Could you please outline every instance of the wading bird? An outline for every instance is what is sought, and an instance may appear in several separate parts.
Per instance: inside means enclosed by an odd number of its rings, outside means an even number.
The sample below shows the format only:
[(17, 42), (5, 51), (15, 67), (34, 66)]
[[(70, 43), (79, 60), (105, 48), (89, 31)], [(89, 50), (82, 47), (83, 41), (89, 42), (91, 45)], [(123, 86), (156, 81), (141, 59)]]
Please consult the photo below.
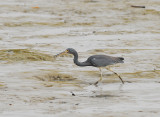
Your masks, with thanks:
[(74, 58), (73, 60), (76, 65), (79, 66), (89, 66), (98, 67), (100, 71), (100, 79), (96, 82), (93, 84), (97, 85), (99, 81), (100, 82), (102, 79), (102, 68), (104, 68), (104, 67), (108, 70), (112, 72), (117, 75), (123, 84), (124, 84), (124, 82), (119, 74), (110, 69), (109, 65), (112, 65), (118, 63), (124, 63), (123, 59), (124, 61), (124, 58), (122, 57), (115, 57), (104, 55), (96, 55), (90, 56), (87, 60), (83, 62), (79, 62), (78, 59), (78, 54), (76, 50), (72, 48), (69, 48), (65, 50), (65, 51), (58, 54), (53, 57), (56, 57), (66, 54), (66, 53), (73, 54)]

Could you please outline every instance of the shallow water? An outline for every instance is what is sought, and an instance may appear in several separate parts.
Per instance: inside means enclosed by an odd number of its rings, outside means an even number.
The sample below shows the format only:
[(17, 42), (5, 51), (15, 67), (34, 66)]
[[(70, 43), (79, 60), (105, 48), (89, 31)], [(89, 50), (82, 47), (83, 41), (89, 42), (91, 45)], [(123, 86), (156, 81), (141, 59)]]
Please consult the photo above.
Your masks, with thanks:
[[(80, 116), (91, 117), (95, 116), (100, 117), (121, 117), (144, 117), (159, 117), (160, 111), (160, 96), (159, 92), (160, 86), (160, 37), (160, 13), (159, 0), (152, 0), (148, 1), (142, 0), (127, 1), (127, 0), (120, 1), (112, 0), (108, 1), (102, 0), (98, 1), (94, 0), (82, 0), (76, 1), (70, 0), (40, 0), (36, 1), (26, 0), (0, 0), (0, 46), (2, 51), (7, 51), (7, 53), (0, 53), (0, 90), (1, 97), (0, 102), (0, 115), (4, 117), (16, 116), (17, 117), (37, 117), (48, 117), (55, 116), (60, 117), (67, 116), (65, 117), (73, 116), (82, 117)], [(38, 56), (33, 52), (45, 53), (46, 57), (55, 55), (70, 47), (74, 48), (78, 51), (80, 61), (84, 61), (88, 56), (95, 54), (104, 54), (114, 56), (121, 56), (125, 58), (125, 63), (117, 65), (112, 69), (120, 74), (126, 83), (122, 85), (118, 77), (103, 68), (103, 81), (99, 83), (98, 87), (91, 85), (99, 79), (99, 72), (97, 68), (89, 67), (79, 67), (73, 64), (73, 60), (72, 56), (67, 56), (59, 57), (53, 60), (40, 57), (32, 62), (30, 56), (34, 58)], [(22, 55), (23, 60), (16, 58), (16, 53), (13, 57), (10, 49), (25, 49), (29, 51), (29, 55)], [(130, 5), (145, 5), (146, 9), (140, 8), (134, 8)], [(3, 56), (7, 57), (6, 61)]]

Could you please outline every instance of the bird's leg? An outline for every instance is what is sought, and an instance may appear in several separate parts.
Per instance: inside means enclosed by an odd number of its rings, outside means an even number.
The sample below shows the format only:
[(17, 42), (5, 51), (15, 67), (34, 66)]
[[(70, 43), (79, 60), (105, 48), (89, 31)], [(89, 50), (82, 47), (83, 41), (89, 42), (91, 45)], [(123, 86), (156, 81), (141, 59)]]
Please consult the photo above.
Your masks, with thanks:
[(111, 69), (107, 67), (106, 68), (106, 69), (112, 72), (117, 75), (123, 84), (124, 84), (124, 82), (119, 74), (115, 72)]
[(102, 70), (103, 69), (99, 68), (100, 72), (100, 79), (96, 82), (93, 84), (96, 85), (102, 80)]

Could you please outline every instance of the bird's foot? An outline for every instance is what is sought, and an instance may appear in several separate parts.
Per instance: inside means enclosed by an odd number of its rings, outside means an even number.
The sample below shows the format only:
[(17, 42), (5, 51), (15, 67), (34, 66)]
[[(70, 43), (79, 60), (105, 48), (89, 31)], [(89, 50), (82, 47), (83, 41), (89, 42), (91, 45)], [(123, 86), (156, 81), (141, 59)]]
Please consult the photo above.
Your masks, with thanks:
[(93, 84), (97, 87), (99, 82), (100, 81), (98, 81)]

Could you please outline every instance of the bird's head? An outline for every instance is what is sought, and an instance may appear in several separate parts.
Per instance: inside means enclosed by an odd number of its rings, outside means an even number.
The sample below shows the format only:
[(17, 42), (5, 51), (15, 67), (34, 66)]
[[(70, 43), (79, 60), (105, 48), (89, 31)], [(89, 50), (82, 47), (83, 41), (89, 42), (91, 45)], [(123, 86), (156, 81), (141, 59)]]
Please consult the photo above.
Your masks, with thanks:
[(76, 50), (72, 48), (68, 48), (67, 50), (66, 48), (66, 52), (70, 54), (72, 54), (76, 53)]
[(75, 51), (73, 48), (69, 48), (64, 51), (54, 56), (56, 57), (67, 54), (72, 54), (76, 53), (76, 49)]

